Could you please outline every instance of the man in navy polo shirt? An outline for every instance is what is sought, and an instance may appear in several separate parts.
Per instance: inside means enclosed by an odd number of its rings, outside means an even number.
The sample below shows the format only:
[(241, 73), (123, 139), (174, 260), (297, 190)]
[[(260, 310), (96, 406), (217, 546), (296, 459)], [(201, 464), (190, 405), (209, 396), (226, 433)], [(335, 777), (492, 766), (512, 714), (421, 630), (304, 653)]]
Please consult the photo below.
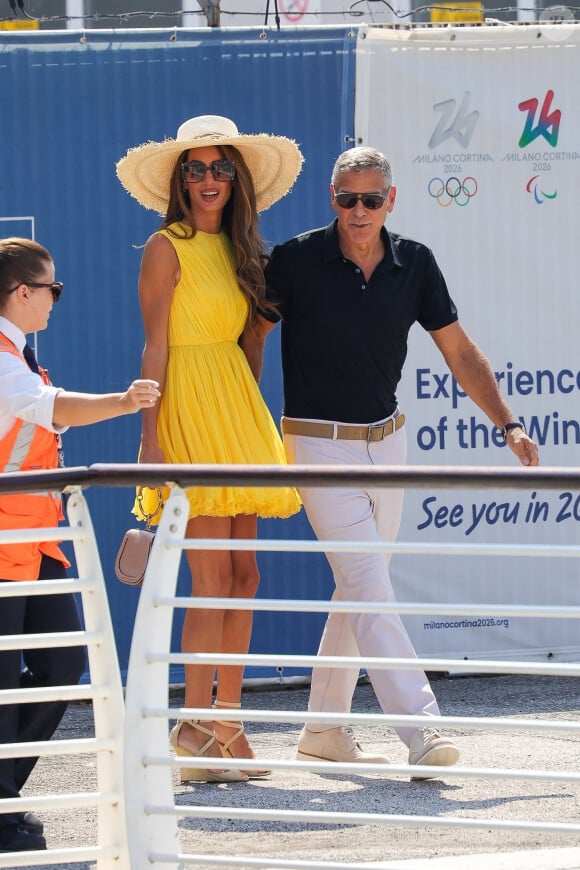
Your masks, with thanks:
[[(524, 465), (535, 466), (539, 463), (537, 447), (504, 401), (488, 360), (459, 324), (457, 311), (432, 252), (421, 243), (388, 232), (383, 225), (396, 204), (390, 161), (374, 148), (360, 147), (342, 153), (334, 166), (330, 188), (331, 204), (337, 216), (332, 225), (303, 234), (274, 249), (266, 271), (270, 299), (280, 314), (265, 313), (257, 319), (252, 357), (253, 367), (259, 374), (264, 338), (281, 318), (284, 386), (283, 438), (289, 461), (301, 464), (398, 465), (406, 462), (406, 432), (395, 394), (406, 356), (408, 331), (416, 321), (429, 332), (461, 387), (502, 432), (510, 448)], [(394, 541), (398, 533), (403, 505), (403, 490), (376, 487), (305, 488), (300, 491), (311, 524), (319, 540)], [(410, 765), (454, 765), (460, 754), (455, 745), (427, 721), (440, 713), (437, 702), (423, 670), (370, 670), (368, 674), (383, 712), (426, 716), (426, 727), (402, 726), (395, 730), (408, 747)], [(398, 614), (332, 614), (328, 616), (318, 655), (413, 658), (417, 655)], [(376, 602), (394, 601), (387, 558), (382, 553), (328, 553), (336, 584), (335, 599)], [(384, 763), (385, 757), (363, 752), (350, 727), (311, 722), (301, 731), (297, 758)], [(349, 713), (360, 669), (313, 668), (309, 712)]]

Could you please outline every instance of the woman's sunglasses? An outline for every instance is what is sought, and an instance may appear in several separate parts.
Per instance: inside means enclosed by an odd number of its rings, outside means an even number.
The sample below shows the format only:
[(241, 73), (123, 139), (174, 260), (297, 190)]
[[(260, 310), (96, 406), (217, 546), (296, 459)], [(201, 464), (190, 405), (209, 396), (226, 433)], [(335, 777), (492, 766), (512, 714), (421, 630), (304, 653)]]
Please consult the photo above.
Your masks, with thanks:
[(54, 282), (50, 283), (44, 282), (34, 282), (28, 281), (26, 282), (21, 282), (13, 288), (11, 288), (7, 293), (11, 293), (18, 289), (21, 284), (25, 284), (25, 286), (34, 287), (48, 287), (50, 290), (55, 303), (59, 301), (63, 288), (63, 282)]
[(226, 159), (214, 160), (209, 166), (200, 161), (194, 160), (187, 162), (181, 164), (181, 172), (183, 181), (191, 183), (199, 183), (204, 179), (207, 172), (211, 172), (212, 177), (217, 181), (231, 181), (235, 178), (236, 168), (232, 161)]
[(359, 200), (361, 200), (365, 209), (372, 210), (376, 210), (382, 207), (388, 196), (377, 193), (358, 193), (342, 192), (340, 193), (335, 193), (334, 198), (337, 205), (341, 208), (349, 210), (354, 208)]

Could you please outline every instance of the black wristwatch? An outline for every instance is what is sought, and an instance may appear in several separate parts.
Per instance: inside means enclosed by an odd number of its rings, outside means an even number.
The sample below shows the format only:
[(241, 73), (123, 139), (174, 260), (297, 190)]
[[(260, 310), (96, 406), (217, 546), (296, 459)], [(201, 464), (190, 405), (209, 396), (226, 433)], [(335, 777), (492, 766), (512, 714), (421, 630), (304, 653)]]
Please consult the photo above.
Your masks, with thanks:
[(525, 434), (526, 430), (525, 426), (522, 422), (517, 421), (509, 422), (501, 429), (501, 433), (505, 442), (507, 439), (507, 433), (511, 430), (515, 428), (521, 428)]

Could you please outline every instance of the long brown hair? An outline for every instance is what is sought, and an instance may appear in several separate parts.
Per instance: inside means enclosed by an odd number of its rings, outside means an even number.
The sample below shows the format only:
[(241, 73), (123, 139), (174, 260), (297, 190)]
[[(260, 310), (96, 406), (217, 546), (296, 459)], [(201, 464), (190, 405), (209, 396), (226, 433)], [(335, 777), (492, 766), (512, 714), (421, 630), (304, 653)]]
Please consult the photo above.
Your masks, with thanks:
[[(252, 323), (258, 310), (269, 311), (274, 308), (265, 298), (265, 288), (264, 267), (266, 260), (265, 244), (259, 233), (255, 189), (252, 176), (239, 150), (230, 145), (218, 146), (221, 155), (235, 164), (236, 172), (231, 195), (224, 209), (222, 217), (222, 227), (231, 239), (234, 251), (237, 277), (241, 291), (249, 305), (248, 323)], [(194, 218), (191, 211), (188, 192), (183, 190), (181, 164), (186, 161), (190, 148), (180, 154), (170, 178), (169, 199), (166, 215), (161, 226), (177, 238), (189, 238), (194, 236), (196, 231)], [(179, 231), (170, 225), (179, 223)]]

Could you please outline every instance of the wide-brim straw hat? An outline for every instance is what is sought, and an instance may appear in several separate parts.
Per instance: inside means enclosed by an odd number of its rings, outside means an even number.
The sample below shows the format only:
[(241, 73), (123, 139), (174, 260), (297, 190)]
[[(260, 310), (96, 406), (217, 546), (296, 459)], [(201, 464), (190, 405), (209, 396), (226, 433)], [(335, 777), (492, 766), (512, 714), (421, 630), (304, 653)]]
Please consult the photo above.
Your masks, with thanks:
[(170, 180), (177, 158), (183, 151), (209, 146), (233, 145), (241, 152), (254, 181), (258, 211), (264, 211), (289, 192), (300, 172), (303, 160), (299, 147), (294, 141), (286, 137), (264, 134), (240, 134), (234, 122), (225, 117), (208, 115), (194, 117), (181, 124), (174, 139), (169, 138), (162, 142), (149, 142), (129, 150), (116, 166), (117, 175), (126, 190), (144, 206), (165, 216), (168, 204)]

